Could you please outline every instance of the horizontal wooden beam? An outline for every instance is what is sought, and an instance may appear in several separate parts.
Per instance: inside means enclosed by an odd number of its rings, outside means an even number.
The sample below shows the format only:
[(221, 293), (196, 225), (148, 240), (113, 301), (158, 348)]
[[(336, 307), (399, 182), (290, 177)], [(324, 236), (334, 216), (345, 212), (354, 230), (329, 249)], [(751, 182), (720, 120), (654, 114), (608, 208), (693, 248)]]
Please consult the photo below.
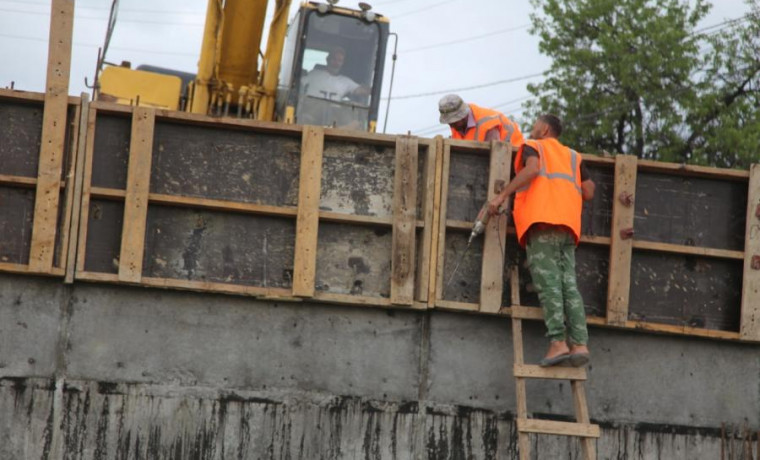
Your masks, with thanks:
[(37, 273), (30, 270), (28, 265), (22, 264), (16, 264), (10, 263), (0, 262), (0, 272), (19, 274), (28, 274), (33, 273), (38, 276), (39, 274), (57, 277), (65, 275), (65, 269), (60, 267), (53, 267), (49, 272), (45, 273)]
[(526, 433), (536, 433), (557, 435), (566, 436), (587, 437), (596, 438), (600, 437), (600, 429), (598, 425), (568, 422), (553, 421), (549, 420), (527, 419), (521, 419), (517, 418), (517, 425), (518, 431)]
[(701, 166), (662, 162), (647, 160), (638, 160), (638, 171), (661, 172), (666, 174), (687, 175), (685, 176), (745, 181), (749, 180), (749, 171), (743, 170), (729, 169)]
[(537, 365), (515, 364), (513, 367), (513, 372), (515, 377), (542, 379), (573, 380), (587, 380), (586, 368), (564, 367), (557, 366), (553, 367), (541, 367)]
[(744, 259), (744, 251), (731, 250), (691, 246), (671, 244), (667, 243), (653, 242), (638, 240), (633, 240), (633, 248), (637, 249), (671, 253), (729, 259), (740, 260)]
[(5, 186), (17, 186), (25, 188), (32, 188), (36, 187), (37, 181), (37, 177), (31, 177), (8, 175), (0, 174), (0, 185)]

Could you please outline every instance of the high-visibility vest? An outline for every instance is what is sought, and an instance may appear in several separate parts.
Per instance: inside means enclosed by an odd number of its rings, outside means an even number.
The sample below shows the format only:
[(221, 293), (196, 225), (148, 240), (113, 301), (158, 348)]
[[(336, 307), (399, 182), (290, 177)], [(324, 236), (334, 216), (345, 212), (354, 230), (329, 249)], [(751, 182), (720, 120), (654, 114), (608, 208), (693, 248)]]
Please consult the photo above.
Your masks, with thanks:
[[(526, 243), (526, 233), (533, 224), (542, 223), (566, 227), (572, 231), (577, 246), (580, 239), (581, 229), (582, 195), (580, 170), (582, 158), (577, 152), (563, 145), (555, 137), (539, 140), (529, 140), (524, 143), (538, 151), (540, 168), (538, 174), (529, 185), (517, 191), (515, 195), (513, 215), (519, 242), (524, 247)], [(519, 150), (515, 159), (514, 167), (517, 174), (524, 167), (522, 163), (523, 146)]]
[(467, 130), (463, 137), (457, 129), (451, 128), (451, 134), (453, 139), (475, 140), (484, 142), (486, 133), (495, 127), (499, 129), (499, 140), (504, 141), (508, 141), (512, 144), (518, 147), (524, 143), (524, 139), (518, 125), (499, 112), (494, 110), (479, 107), (474, 104), (468, 104), (471, 110), (476, 123), (476, 126)]

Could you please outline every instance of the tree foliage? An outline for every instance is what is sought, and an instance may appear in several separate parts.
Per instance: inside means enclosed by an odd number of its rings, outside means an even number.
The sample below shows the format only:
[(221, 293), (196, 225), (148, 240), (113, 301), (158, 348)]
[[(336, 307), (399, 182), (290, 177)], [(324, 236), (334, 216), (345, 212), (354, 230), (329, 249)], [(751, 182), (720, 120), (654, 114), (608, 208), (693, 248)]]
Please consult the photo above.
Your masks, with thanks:
[(627, 153), (646, 158), (734, 167), (746, 167), (760, 155), (760, 114), (760, 0), (748, 0), (751, 12), (739, 20), (701, 30), (697, 26), (712, 6), (704, 0), (531, 0), (538, 11), (532, 15), (532, 32), (540, 36), (540, 51), (554, 60), (542, 84), (528, 86), (537, 100), (527, 107), (531, 118), (542, 112), (554, 112), (566, 119), (564, 142), (584, 151)]

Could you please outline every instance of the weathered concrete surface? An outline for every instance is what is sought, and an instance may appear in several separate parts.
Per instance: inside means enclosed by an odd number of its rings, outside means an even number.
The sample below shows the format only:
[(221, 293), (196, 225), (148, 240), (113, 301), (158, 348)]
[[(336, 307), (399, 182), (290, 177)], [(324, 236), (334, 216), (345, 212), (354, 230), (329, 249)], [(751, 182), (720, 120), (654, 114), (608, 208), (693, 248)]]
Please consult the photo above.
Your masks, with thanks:
[[(0, 459), (52, 458), (81, 459), (419, 459), (517, 459), (510, 323), (507, 319), (434, 312), (418, 312), (336, 307), (316, 304), (263, 302), (246, 298), (88, 284), (63, 285), (54, 279), (0, 275), (0, 447)], [(749, 459), (740, 438), (721, 442), (720, 425), (760, 427), (760, 348), (733, 343), (592, 329), (593, 365), (587, 387), (592, 419), (602, 425), (603, 433), (597, 445), (600, 459), (720, 459), (721, 449), (733, 449), (736, 458)], [(566, 382), (530, 383), (528, 407), (532, 415), (564, 419), (571, 414), (571, 396)], [(544, 436), (533, 439), (536, 459), (579, 458), (577, 441)], [(546, 343), (539, 324), (526, 322), (526, 359), (538, 359)]]

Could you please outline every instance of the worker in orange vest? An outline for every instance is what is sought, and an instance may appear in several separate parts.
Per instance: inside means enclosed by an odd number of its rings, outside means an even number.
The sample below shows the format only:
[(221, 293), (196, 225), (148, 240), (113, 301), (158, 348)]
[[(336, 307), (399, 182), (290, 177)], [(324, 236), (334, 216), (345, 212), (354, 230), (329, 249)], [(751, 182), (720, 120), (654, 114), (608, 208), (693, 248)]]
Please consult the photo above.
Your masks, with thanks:
[(522, 134), (517, 124), (510, 120), (503, 114), (497, 111), (480, 107), (474, 104), (466, 104), (458, 95), (450, 94), (442, 98), (439, 102), (440, 122), (449, 125), (451, 129), (451, 137), (455, 139), (474, 140), (484, 142), (493, 140), (509, 142), (517, 147), (525, 143)]
[(532, 128), (529, 139), (517, 152), (514, 165), (516, 176), (489, 204), (489, 213), (495, 215), (511, 194), (515, 193), (513, 214), (518, 241), (526, 249), (527, 259), (533, 283), (537, 291), (544, 315), (550, 346), (540, 365), (546, 367), (569, 361), (571, 365), (578, 367), (587, 364), (590, 358), (584, 304), (577, 287), (575, 268), (575, 249), (580, 239), (582, 202), (593, 198), (595, 186), (579, 154), (559, 142), (558, 138), (562, 131), (562, 121), (554, 115), (546, 114), (539, 117)]

